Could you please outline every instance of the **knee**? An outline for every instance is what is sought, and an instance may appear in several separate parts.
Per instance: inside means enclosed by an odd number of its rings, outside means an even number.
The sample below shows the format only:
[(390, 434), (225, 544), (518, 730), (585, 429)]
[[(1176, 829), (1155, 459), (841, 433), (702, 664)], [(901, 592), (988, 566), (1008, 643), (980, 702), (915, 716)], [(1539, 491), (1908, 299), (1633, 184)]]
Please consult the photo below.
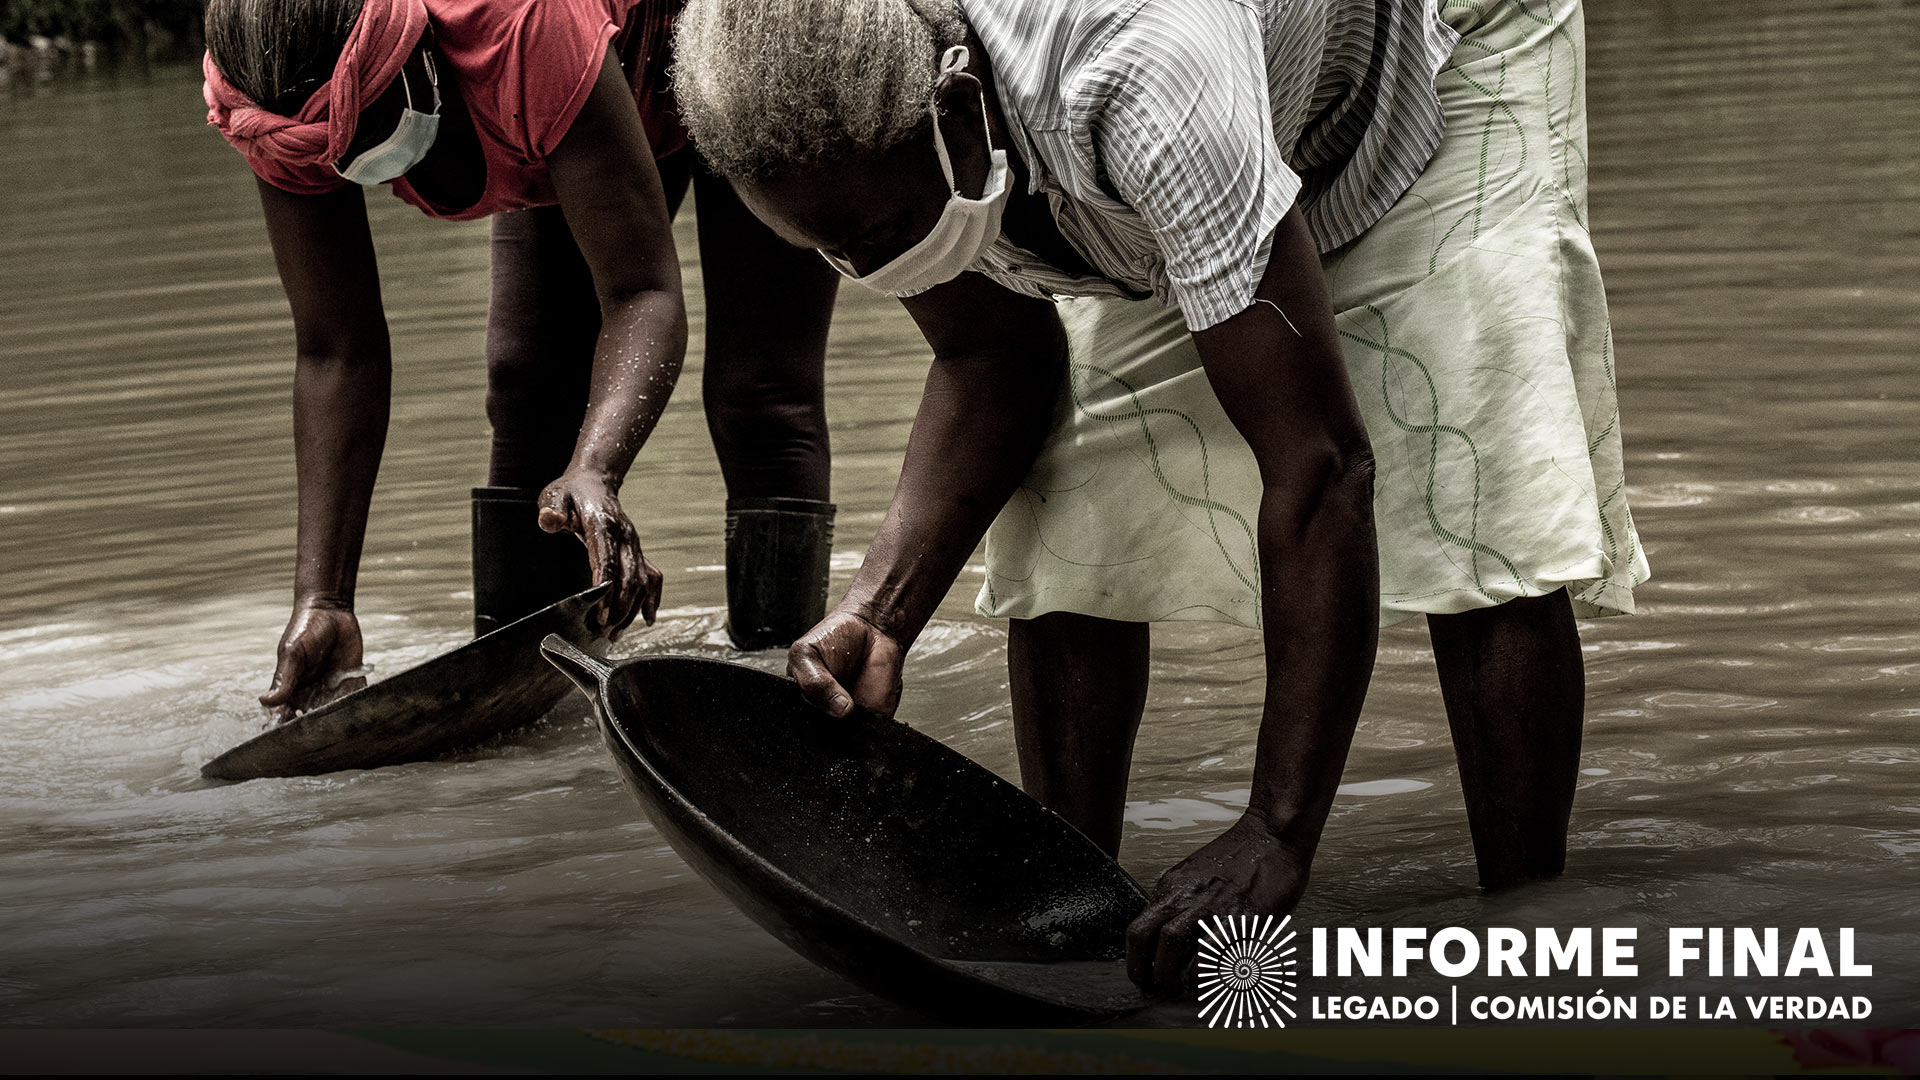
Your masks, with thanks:
[(1048, 655), (1063, 663), (1072, 663), (1089, 656), (1119, 661), (1144, 660), (1150, 637), (1150, 624), (1115, 620), (1068, 611), (1053, 611), (1026, 619), (1010, 619), (1009, 642), (1020, 651)]
[(566, 405), (566, 398), (550, 370), (543, 379), (540, 368), (525, 357), (515, 357), (506, 362), (496, 362), (490, 351), (485, 409), (490, 425), (496, 434), (512, 433), (520, 429), (543, 427)]
[(724, 416), (803, 411), (824, 411), (824, 372), (818, 358), (795, 356), (767, 358), (754, 363), (709, 356), (703, 374), (703, 391), (709, 416), (718, 413)]
[(584, 411), (590, 381), (597, 324), (589, 329), (545, 319), (495, 319), (489, 322), (485, 350), (487, 377), (486, 412), (496, 431), (527, 418), (545, 419)]
[(825, 446), (827, 429), (823, 385), (811, 372), (743, 370), (740, 366), (709, 363), (703, 376), (703, 401), (710, 431), (722, 455), (749, 455), (808, 451)]

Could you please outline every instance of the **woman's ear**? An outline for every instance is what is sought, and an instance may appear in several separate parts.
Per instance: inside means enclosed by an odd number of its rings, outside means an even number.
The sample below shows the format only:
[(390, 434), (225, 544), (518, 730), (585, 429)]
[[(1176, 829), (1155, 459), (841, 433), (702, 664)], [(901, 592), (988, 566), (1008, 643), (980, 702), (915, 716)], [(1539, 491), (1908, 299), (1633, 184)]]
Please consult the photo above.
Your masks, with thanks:
[(977, 199), (984, 190), (990, 169), (990, 154), (994, 146), (986, 113), (983, 84), (975, 77), (962, 71), (942, 76), (936, 87), (936, 106), (934, 123), (939, 126), (954, 169), (957, 192)]
[(935, 86), (935, 102), (940, 114), (946, 114), (956, 112), (984, 116), (984, 87), (978, 78), (964, 71), (942, 74)]

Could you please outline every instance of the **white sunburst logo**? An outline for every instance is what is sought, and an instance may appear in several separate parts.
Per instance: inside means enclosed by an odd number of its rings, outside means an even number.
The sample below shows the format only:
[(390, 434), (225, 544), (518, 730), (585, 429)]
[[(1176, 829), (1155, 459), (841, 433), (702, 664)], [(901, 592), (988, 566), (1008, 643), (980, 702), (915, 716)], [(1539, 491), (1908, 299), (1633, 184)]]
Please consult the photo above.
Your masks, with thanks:
[(1271, 916), (1211, 916), (1201, 922), (1198, 962), (1200, 1016), (1211, 1027), (1284, 1027), (1296, 1014), (1290, 1004), (1296, 1002), (1297, 948), (1293, 943), (1297, 934), (1287, 928), (1291, 916), (1276, 920)]

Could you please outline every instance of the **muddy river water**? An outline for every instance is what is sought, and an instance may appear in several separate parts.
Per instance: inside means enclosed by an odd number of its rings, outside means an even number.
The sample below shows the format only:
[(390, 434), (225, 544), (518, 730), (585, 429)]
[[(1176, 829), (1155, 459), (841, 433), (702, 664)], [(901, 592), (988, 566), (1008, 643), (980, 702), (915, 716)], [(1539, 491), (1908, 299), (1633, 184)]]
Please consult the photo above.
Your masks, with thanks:
[[(578, 699), (514, 741), (441, 761), (307, 779), (207, 785), (198, 765), (253, 732), (287, 602), (293, 537), (291, 329), (247, 171), (203, 121), (194, 68), (67, 75), (0, 94), (0, 1024), (45, 1025), (897, 1024), (918, 1019), (809, 964), (748, 922), (672, 854), (619, 785)], [(1589, 717), (1567, 877), (1501, 897), (1479, 894), (1426, 632), (1417, 622), (1390, 630), (1301, 921), (1310, 925), (1855, 927), (1877, 1022), (1912, 1021), (1920, 907), (1920, 187), (1920, 7), (1896, 1), (1597, 0), (1589, 13), (1593, 229), (1613, 304), (1631, 500), (1653, 568), (1637, 617), (1585, 624)], [(388, 674), (463, 641), (469, 618), (466, 488), (484, 478), (481, 351), (487, 265), (485, 225), (437, 223), (380, 196), (370, 201), (395, 349), (394, 418), (361, 573), (359, 606), (375, 671)], [(1191, 624), (1159, 631), (1122, 861), (1147, 881), (1238, 815), (1246, 795), (1260, 699), (1259, 642), (1242, 630)], [(700, 413), (698, 269), (686, 219), (680, 222), (696, 335), (676, 401), (629, 482), (628, 504), (668, 588), (659, 625), (621, 646), (729, 656), (722, 633), (721, 484)], [(835, 588), (848, 581), (889, 497), (927, 357), (895, 303), (845, 288), (828, 372), (839, 521)], [(972, 617), (968, 574), (912, 658), (901, 717), (1011, 778), (1003, 625)]]

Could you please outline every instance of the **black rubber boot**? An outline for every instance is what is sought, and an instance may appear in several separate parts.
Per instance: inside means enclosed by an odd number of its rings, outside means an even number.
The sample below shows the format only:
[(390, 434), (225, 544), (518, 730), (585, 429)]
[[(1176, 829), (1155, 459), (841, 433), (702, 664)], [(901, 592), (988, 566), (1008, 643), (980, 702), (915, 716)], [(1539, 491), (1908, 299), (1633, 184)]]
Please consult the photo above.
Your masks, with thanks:
[(474, 589), (475, 636), (483, 635), (589, 587), (592, 578), (585, 550), (578, 537), (570, 533), (548, 534), (538, 527), (537, 488), (483, 487), (472, 490), (472, 558)]
[(835, 506), (829, 502), (798, 498), (766, 497), (728, 500), (726, 511), (726, 580), (728, 604), (727, 630), (734, 645), (744, 650), (784, 647), (824, 618)]

